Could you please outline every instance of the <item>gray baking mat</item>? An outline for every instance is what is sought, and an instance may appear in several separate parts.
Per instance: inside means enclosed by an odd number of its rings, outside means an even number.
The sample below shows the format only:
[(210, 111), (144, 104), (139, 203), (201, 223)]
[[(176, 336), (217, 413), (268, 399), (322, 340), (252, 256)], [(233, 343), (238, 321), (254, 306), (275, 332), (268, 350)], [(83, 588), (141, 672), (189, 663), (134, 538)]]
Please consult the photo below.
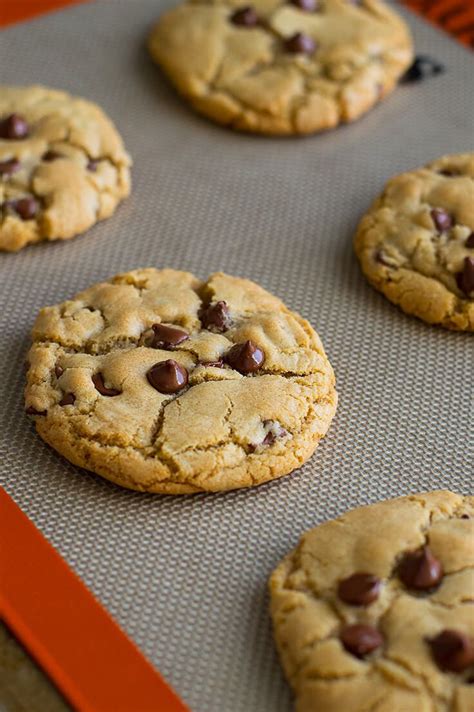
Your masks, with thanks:
[[(267, 139), (232, 133), (194, 115), (165, 84), (143, 49), (144, 35), (165, 4), (150, 0), (116, 0), (79, 6), (7, 29), (0, 36), (0, 74), (5, 83), (43, 82), (97, 100), (115, 120), (134, 159), (134, 193), (112, 218), (70, 242), (28, 248), (17, 255), (0, 255), (1, 301), (0, 407), (3, 419), (0, 470), (2, 483), (195, 712), (288, 712), (291, 695), (282, 677), (271, 640), (266, 589), (267, 575), (304, 530), (353, 506), (409, 492), (444, 486), (468, 493), (473, 473), (472, 426), (473, 336), (446, 332), (406, 317), (365, 283), (352, 252), (351, 239), (358, 219), (390, 175), (447, 153), (472, 149), (474, 134), (473, 58), (467, 50), (407, 12), (419, 52), (430, 54), (447, 65), (448, 72), (424, 83), (400, 88), (392, 97), (354, 125), (307, 139)], [(337, 374), (341, 402), (332, 429), (309, 463), (294, 475), (254, 490), (183, 498), (148, 496), (124, 491), (68, 464), (40, 441), (22, 410), (23, 362), (28, 345), (28, 333), (37, 310), (117, 272), (145, 265), (193, 270), (200, 278), (220, 269), (256, 280), (310, 320), (320, 333)]]

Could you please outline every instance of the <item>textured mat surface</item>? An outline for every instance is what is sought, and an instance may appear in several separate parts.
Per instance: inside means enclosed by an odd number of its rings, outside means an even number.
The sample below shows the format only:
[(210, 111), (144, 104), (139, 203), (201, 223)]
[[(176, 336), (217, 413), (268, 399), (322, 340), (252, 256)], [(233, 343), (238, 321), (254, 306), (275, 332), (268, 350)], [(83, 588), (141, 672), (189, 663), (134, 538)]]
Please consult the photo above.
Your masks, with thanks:
[[(352, 254), (351, 241), (356, 222), (390, 175), (447, 153), (471, 149), (474, 135), (473, 59), (469, 51), (407, 12), (419, 53), (429, 53), (448, 65), (447, 73), (418, 85), (405, 86), (358, 123), (308, 139), (274, 140), (234, 134), (194, 115), (167, 86), (143, 49), (144, 34), (165, 4), (152, 0), (117, 0), (86, 4), (7, 29), (0, 35), (0, 80), (11, 83), (43, 82), (97, 100), (115, 120), (134, 159), (134, 192), (113, 217), (74, 241), (29, 248), (15, 255), (0, 255), (0, 411), (1, 417), (0, 482), (46, 535), (195, 712), (288, 712), (291, 700), (272, 645), (267, 608), (266, 583), (269, 572), (304, 530), (351, 507), (407, 492), (446, 486), (463, 493), (472, 485), (472, 336), (437, 330), (405, 316), (367, 285)], [(190, 269), (203, 278), (217, 268), (256, 280), (310, 320), (320, 333), (337, 374), (341, 403), (330, 433), (309, 463), (295, 475), (251, 491), (185, 498), (146, 496), (121, 490), (68, 464), (40, 441), (22, 410), (23, 362), (29, 343), (28, 333), (37, 310), (117, 272), (144, 265)]]

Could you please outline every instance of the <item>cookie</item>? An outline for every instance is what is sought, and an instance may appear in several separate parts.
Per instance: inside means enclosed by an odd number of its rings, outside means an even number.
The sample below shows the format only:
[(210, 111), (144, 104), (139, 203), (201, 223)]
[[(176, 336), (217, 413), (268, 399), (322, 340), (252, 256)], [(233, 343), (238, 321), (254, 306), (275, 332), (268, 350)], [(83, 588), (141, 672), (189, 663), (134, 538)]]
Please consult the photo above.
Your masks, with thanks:
[(248, 280), (217, 273), (203, 283), (188, 272), (148, 268), (125, 273), (90, 288), (62, 304), (42, 309), (34, 326), (26, 392), (26, 412), (33, 416), (39, 435), (72, 463), (93, 471), (122, 486), (143, 491), (175, 494), (224, 490), (255, 485), (285, 475), (306, 462), (327, 430), (337, 408), (334, 375), (318, 335), (304, 319), (287, 309), (281, 301)]
[(445, 490), (394, 499), (353, 510), (306, 533), (295, 550), (287, 556), (274, 572), (270, 581), (272, 614), (276, 641), (286, 675), (295, 693), (298, 712), (440, 712), (473, 712), (474, 702), (474, 497), (464, 497)]
[(379, 0), (257, 0), (250, 6), (231, 0), (204, 0), (183, 4), (165, 13), (153, 29), (149, 38), (149, 51), (181, 94), (201, 113), (218, 122), (239, 130), (268, 134), (305, 134), (325, 130), (356, 119), (393, 90), (399, 78), (409, 66), (413, 58), (412, 41), (407, 27), (397, 14)]
[(426, 322), (457, 330), (474, 332), (474, 152), (443, 157), (422, 168), (391, 178), (384, 191), (361, 221), (355, 239), (355, 249), (365, 275), (374, 286), (406, 313), (418, 317)]
[(114, 126), (98, 106), (81, 98), (41, 86), (7, 87), (1, 86), (0, 91), (0, 250), (16, 252), (26, 245), (44, 240), (68, 239), (88, 229), (98, 221), (110, 216), (120, 201), (129, 194), (130, 186), (129, 166), (130, 159)]

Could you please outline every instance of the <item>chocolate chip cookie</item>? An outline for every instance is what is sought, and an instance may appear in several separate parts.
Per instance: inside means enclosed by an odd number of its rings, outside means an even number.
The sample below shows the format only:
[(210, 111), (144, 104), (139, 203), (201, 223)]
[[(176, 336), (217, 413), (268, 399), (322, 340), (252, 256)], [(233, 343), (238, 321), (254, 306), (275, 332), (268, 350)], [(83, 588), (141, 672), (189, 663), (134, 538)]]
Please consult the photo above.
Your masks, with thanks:
[(283, 560), (271, 577), (271, 606), (276, 641), (286, 674), (295, 692), (297, 712), (366, 712), (370, 710), (381, 712), (473, 712), (474, 702), (474, 497), (464, 497), (445, 490), (394, 499), (353, 510), (306, 533), (295, 550)]
[(165, 13), (151, 32), (148, 49), (182, 95), (201, 113), (220, 123), (241, 130), (266, 134), (305, 134), (324, 130), (356, 119), (393, 90), (399, 78), (409, 66), (413, 58), (412, 41), (405, 23), (380, 0), (257, 0), (251, 5), (243, 5), (233, 0), (203, 0), (183, 4)]
[(355, 249), (363, 270), (369, 281), (389, 299), (407, 313), (418, 317), (426, 322), (457, 330), (474, 332), (474, 152), (443, 157), (424, 167), (392, 178), (359, 225), (355, 239)]
[(305, 320), (287, 309), (281, 301), (252, 282), (217, 272), (204, 283), (189, 273), (148, 268), (125, 273), (90, 288), (62, 304), (42, 309), (35, 323), (29, 361), (26, 407), (43, 439), (73, 463), (93, 471), (125, 487), (145, 491), (177, 494), (231, 489), (259, 484), (289, 473), (309, 459), (334, 417), (337, 399), (333, 371), (317, 334)]
[(46, 240), (68, 239), (88, 229), (98, 221), (110, 216), (120, 201), (128, 195), (130, 190), (129, 159), (121, 139), (112, 123), (96, 104), (59, 91), (40, 86), (18, 87), (2, 87), (0, 89), (0, 250), (16, 251), (28, 244)]

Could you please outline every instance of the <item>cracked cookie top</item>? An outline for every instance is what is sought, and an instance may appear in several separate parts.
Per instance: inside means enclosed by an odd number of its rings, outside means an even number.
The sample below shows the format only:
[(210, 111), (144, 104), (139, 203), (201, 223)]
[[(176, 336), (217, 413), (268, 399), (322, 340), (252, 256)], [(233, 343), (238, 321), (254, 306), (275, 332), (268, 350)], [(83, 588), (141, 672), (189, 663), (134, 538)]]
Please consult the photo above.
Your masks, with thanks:
[(320, 525), (303, 536), (297, 548), (283, 560), (270, 578), (271, 602), (275, 636), (286, 674), (296, 694), (296, 709), (300, 712), (403, 712), (472, 712), (474, 705), (474, 497), (463, 497), (445, 490), (390, 500), (347, 512), (337, 519)]
[(413, 56), (410, 34), (404, 22), (380, 0), (255, 0), (251, 6), (235, 0), (196, 0), (181, 5), (165, 13), (151, 32), (148, 45), (151, 55), (159, 63), (181, 94), (188, 98), (197, 110), (218, 122), (240, 130), (269, 134), (304, 134), (323, 130), (356, 119), (392, 90), (398, 79), (411, 63)]
[(287, 309), (281, 301), (252, 282), (217, 272), (203, 283), (189, 273), (149, 268), (128, 272), (86, 290), (67, 302), (42, 309), (35, 323), (29, 361), (26, 407), (43, 439), (72, 462), (130, 488), (155, 492), (181, 493), (222, 490), (253, 485), (287, 474), (306, 461), (328, 429), (336, 407), (334, 375), (318, 335), (304, 319)]
[(443, 157), (422, 168), (391, 178), (381, 195), (360, 223), (355, 239), (355, 249), (364, 272), (372, 284), (407, 313), (418, 317), (429, 323), (457, 330), (474, 331), (474, 152)]
[(98, 221), (111, 215), (120, 201), (129, 194), (130, 186), (129, 166), (130, 159), (114, 126), (97, 105), (80, 98), (42, 86), (10, 87), (1, 86), (0, 91), (0, 250), (16, 251), (28, 244), (46, 240), (67, 239), (88, 229)]

